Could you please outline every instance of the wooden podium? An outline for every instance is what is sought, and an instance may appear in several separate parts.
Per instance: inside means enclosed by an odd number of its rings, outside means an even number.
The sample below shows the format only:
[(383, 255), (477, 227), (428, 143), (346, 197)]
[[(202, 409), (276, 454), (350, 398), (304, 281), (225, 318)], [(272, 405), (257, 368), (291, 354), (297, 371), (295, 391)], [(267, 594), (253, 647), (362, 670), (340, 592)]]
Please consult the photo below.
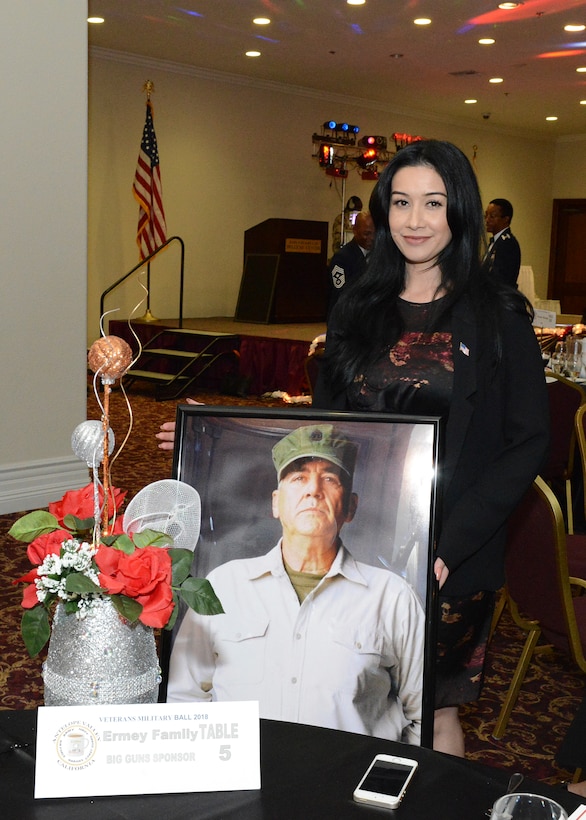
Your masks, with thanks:
[(327, 283), (327, 255), (328, 223), (319, 221), (270, 218), (245, 231), (244, 238), (244, 265), (235, 317), (237, 321), (268, 323), (319, 322), (326, 320), (328, 290)]

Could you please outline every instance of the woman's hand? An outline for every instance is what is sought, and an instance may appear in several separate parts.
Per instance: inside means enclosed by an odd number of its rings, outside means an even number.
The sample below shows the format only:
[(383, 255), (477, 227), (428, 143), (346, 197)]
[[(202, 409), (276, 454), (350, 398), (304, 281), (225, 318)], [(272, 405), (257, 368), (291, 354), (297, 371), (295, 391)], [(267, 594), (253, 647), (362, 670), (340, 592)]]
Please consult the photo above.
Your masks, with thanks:
[[(176, 421), (169, 421), (162, 424), (159, 432), (155, 434), (155, 438), (159, 440), (158, 448), (162, 450), (173, 450), (175, 439)], [(193, 399), (186, 399), (186, 404), (196, 405), (204, 404)]]
[(439, 587), (441, 589), (447, 579), (449, 574), (449, 570), (442, 559), (438, 557), (434, 563), (434, 574), (437, 581), (438, 581)]

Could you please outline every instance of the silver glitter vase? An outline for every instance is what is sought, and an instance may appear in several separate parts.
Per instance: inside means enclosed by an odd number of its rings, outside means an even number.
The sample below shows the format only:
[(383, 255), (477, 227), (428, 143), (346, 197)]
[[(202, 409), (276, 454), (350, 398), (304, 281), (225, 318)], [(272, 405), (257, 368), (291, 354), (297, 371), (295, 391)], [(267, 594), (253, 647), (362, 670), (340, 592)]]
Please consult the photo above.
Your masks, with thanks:
[(47, 659), (43, 666), (44, 700), (46, 706), (87, 704), (91, 705), (110, 704), (157, 703), (161, 673), (158, 660), (153, 629), (138, 622), (131, 624), (120, 617), (110, 599), (97, 599), (86, 618), (80, 619), (74, 614), (67, 615), (62, 604), (58, 604), (54, 615)]

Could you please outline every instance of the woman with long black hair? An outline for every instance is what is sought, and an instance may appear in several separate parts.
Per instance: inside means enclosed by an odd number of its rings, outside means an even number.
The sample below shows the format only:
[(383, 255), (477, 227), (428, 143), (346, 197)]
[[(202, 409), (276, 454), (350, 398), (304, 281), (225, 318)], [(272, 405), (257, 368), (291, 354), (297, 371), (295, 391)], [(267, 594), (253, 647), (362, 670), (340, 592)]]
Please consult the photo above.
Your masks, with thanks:
[(439, 467), (441, 507), (434, 571), (441, 591), (437, 649), (434, 748), (463, 756), (464, 738), (458, 716), (458, 705), (477, 699), (481, 686), (487, 637), (497, 591), (504, 583), (504, 553), (507, 519), (538, 472), (547, 451), (549, 431), (548, 408), (542, 359), (532, 325), (532, 308), (520, 292), (491, 280), (481, 261), (484, 247), (483, 209), (474, 171), (464, 154), (451, 143), (432, 140), (417, 142), (400, 150), (384, 170), (369, 202), (376, 230), (367, 272), (341, 297), (329, 321), (324, 359), (312, 406), (322, 408), (440, 416), (444, 420), (443, 451)]

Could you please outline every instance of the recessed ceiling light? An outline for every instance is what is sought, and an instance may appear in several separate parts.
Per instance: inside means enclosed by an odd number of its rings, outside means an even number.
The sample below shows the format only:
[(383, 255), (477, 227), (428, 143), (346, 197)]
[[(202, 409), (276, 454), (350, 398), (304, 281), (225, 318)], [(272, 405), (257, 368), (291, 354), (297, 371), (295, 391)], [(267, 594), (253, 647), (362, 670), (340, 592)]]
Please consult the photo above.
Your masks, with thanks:
[(245, 53), (247, 57), (257, 57), (261, 56), (261, 52), (260, 51), (250, 50)]
[(582, 105), (586, 105), (586, 100), (580, 100), (580, 104)]
[(524, 4), (521, 2), (502, 2), (498, 4), (498, 8), (504, 10), (512, 10)]
[(482, 45), (490, 45), (495, 43), (495, 39), (491, 38), (483, 38), (479, 39), (478, 43)]
[(490, 80), (488, 81), (493, 84), (498, 84), (503, 82), (503, 78), (496, 77), (488, 79)]
[(258, 17), (253, 19), (253, 23), (257, 25), (267, 25), (271, 23), (270, 19), (266, 17)]
[(473, 104), (477, 103), (477, 100), (475, 99), (467, 99), (463, 102), (465, 102), (465, 104)]
[(582, 24), (569, 24), (565, 26), (564, 25), (564, 30), (570, 32), (578, 32), (583, 31), (586, 29), (586, 25)]
[(586, 73), (586, 67), (578, 67), (576, 70), (576, 72), (581, 73)]
[(347, 4), (352, 5), (361, 5), (365, 4), (366, 0), (347, 0)]
[(546, 121), (557, 121), (558, 119), (558, 117), (556, 116), (547, 116), (546, 119)]
[(424, 26), (428, 25), (432, 22), (430, 18), (416, 18), (413, 22), (415, 23), (413, 24), (420, 26)]
[(91, 24), (100, 24), (105, 22), (104, 18), (95, 16), (87, 18), (87, 22)]

